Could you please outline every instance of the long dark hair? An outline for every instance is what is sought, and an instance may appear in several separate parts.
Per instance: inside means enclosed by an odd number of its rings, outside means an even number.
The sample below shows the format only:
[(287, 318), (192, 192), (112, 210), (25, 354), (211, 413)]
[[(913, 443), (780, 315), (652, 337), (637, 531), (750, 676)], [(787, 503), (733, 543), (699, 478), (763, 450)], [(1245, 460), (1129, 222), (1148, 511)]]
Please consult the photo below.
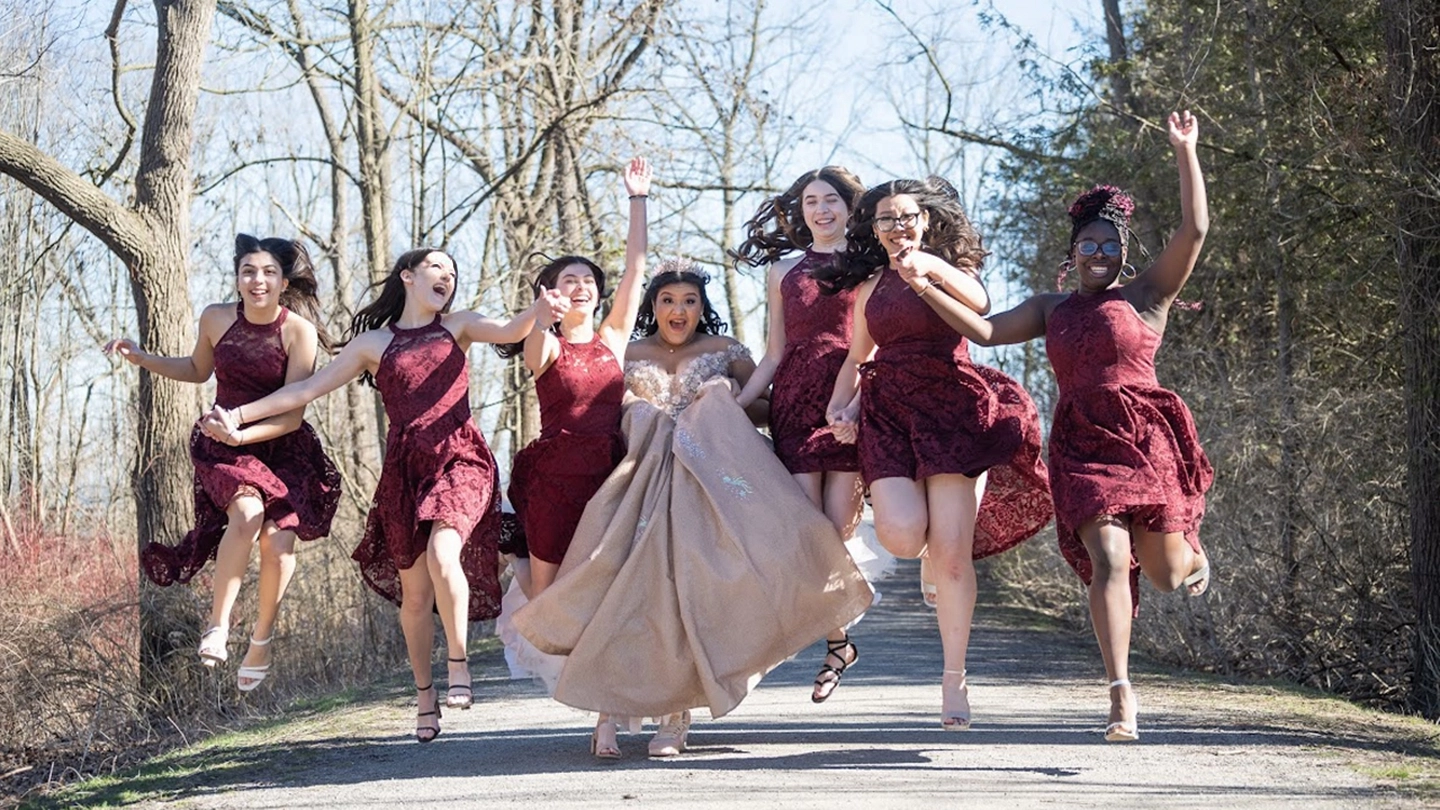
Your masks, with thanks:
[(848, 212), (852, 213), (865, 188), (857, 176), (842, 166), (831, 165), (806, 172), (797, 178), (786, 191), (763, 202), (755, 214), (745, 225), (747, 236), (746, 240), (729, 254), (734, 259), (754, 267), (775, 262), (786, 253), (809, 248), (813, 243), (813, 235), (804, 219), (803, 206), (803, 195), (807, 185), (819, 180), (831, 185), (845, 202)]
[[(405, 290), (401, 272), (417, 268), (429, 254), (437, 252), (444, 254), (454, 263), (454, 257), (444, 250), (436, 247), (419, 247), (405, 252), (399, 256), (389, 273), (383, 280), (370, 285), (371, 290), (379, 286), (380, 291), (373, 301), (355, 313), (342, 346), (365, 332), (386, 327), (396, 322), (403, 313), (405, 302)], [(448, 312), (458, 290), (458, 282), (452, 289), (451, 295), (442, 308), (441, 312)], [(374, 386), (373, 376), (368, 371), (361, 376), (361, 381)], [(457, 282), (459, 270), (456, 266)]]
[[(598, 299), (603, 300), (611, 293), (608, 289), (604, 271), (593, 260), (577, 255), (567, 255), (552, 259), (544, 254), (533, 254), (537, 257), (547, 262), (538, 272), (530, 285), (534, 297), (538, 300), (541, 286), (554, 290), (557, 281), (562, 272), (572, 265), (579, 264), (588, 268), (596, 281)], [(523, 354), (524, 340), (518, 342), (505, 344), (494, 344), (493, 348), (500, 357), (508, 359)], [(558, 323), (553, 328), (558, 332)]]
[(691, 284), (698, 288), (700, 294), (702, 313), (696, 329), (697, 333), (709, 335), (723, 335), (729, 326), (718, 314), (707, 295), (708, 275), (687, 258), (671, 258), (663, 261), (656, 266), (654, 274), (646, 287), (639, 310), (632, 338), (637, 339), (653, 335), (659, 330), (653, 309), (660, 289), (673, 284)]
[(318, 284), (313, 263), (306, 247), (303, 242), (276, 237), (258, 238), (244, 233), (236, 234), (233, 264), (237, 277), (243, 257), (259, 252), (270, 253), (280, 265), (283, 278), (289, 283), (279, 298), (280, 305), (301, 315), (315, 327), (319, 344), (328, 353), (334, 353), (335, 345), (325, 328), (318, 299)]
[(911, 196), (928, 216), (928, 227), (923, 238), (922, 249), (977, 277), (987, 255), (980, 237), (960, 204), (958, 192), (943, 178), (932, 176), (924, 180), (896, 179), (872, 188), (861, 197), (852, 214), (846, 234), (847, 249), (832, 266), (817, 268), (812, 274), (825, 292), (833, 293), (856, 287), (889, 263), (889, 257), (874, 231), (876, 208), (881, 200), (901, 194)]

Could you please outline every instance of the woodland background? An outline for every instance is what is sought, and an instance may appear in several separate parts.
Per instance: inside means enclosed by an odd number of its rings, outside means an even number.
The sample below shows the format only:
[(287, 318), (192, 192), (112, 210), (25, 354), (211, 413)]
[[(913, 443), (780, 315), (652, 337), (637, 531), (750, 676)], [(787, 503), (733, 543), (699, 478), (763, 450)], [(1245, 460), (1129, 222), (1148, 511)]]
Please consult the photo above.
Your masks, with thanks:
[[(1213, 225), (1199, 266), (1169, 324), (1159, 376), (1189, 401), (1217, 475), (1203, 534), (1218, 576), (1206, 598), (1192, 601), (1145, 593), (1136, 646), (1162, 661), (1228, 674), (1284, 679), (1400, 711), (1440, 716), (1440, 52), (1440, 3), (1319, 0), (1088, 0), (1074, 20), (1080, 44), (1054, 54), (996, 4), (854, 2), (842, 11), (767, 0), (456, 0), (0, 2), (0, 527), (0, 779), (10, 796), (113, 768), (178, 740), (277, 712), (289, 701), (398, 672), (404, 656), (392, 608), (364, 590), (348, 561), (378, 468), (377, 398), (353, 384), (308, 411), (344, 474), (346, 497), (332, 537), (305, 545), (279, 630), (276, 676), (245, 699), (192, 654), (209, 601), (208, 581), (162, 591), (137, 580), (137, 543), (181, 536), (190, 519), (189, 427), (214, 389), (177, 385), (104, 360), (97, 348), (111, 336), (134, 335), (154, 352), (188, 353), (199, 305), (233, 297), (230, 251), (234, 232), (303, 236), (317, 257), (331, 330), (338, 333), (398, 252), (415, 244), (443, 244), (459, 258), (462, 304), (495, 313), (523, 307), (535, 251), (588, 253), (614, 269), (624, 246), (619, 170), (636, 153), (657, 164), (651, 255), (687, 254), (712, 269), (712, 292), (737, 337), (759, 350), (764, 334), (763, 276), (723, 261), (757, 204), (813, 164), (843, 161), (869, 182), (935, 172), (954, 180), (994, 254), (987, 280), (1003, 298), (1052, 288), (1068, 232), (1065, 204), (1099, 180), (1128, 187), (1139, 201), (1135, 235), (1153, 255), (1179, 220), (1175, 171), (1162, 126), (1167, 111), (1185, 107), (1199, 114)], [(1061, 615), (1085, 631), (1084, 593), (1046, 535), (984, 567), (987, 592)], [(471, 400), (502, 461), (538, 428), (524, 373), (477, 348)], [(1054, 387), (1039, 343), (993, 356), (1049, 409)], [(845, 27), (872, 32), (868, 51), (849, 48)], [(237, 629), (254, 616), (246, 587)]]

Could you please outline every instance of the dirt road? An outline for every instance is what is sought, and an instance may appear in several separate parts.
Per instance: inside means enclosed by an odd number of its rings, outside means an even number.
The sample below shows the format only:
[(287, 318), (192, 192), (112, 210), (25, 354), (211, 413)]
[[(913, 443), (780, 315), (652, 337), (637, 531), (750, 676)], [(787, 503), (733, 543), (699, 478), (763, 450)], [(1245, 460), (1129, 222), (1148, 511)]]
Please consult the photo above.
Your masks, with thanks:
[(1054, 628), (1024, 613), (981, 607), (971, 651), (970, 678), (974, 725), (968, 733), (944, 732), (939, 725), (939, 646), (932, 613), (919, 604), (910, 568), (884, 584), (886, 598), (854, 631), (862, 657), (833, 698), (821, 706), (809, 702), (809, 684), (824, 649), (818, 645), (775, 671), (737, 711), (719, 721), (697, 720), (686, 756), (657, 762), (644, 757), (647, 735), (621, 735), (624, 760), (600, 765), (587, 754), (590, 717), (552, 702), (532, 683), (508, 681), (498, 652), (484, 655), (475, 664), (477, 707), (445, 713), (443, 735), (425, 747), (412, 739), (413, 695), (397, 690), (387, 699), (310, 714), (288, 723), (168, 756), (160, 766), (83, 801), (155, 807), (216, 808), (485, 807), (528, 805), (538, 808), (592, 806), (847, 807), (993, 806), (998, 807), (1416, 807), (1440, 798), (1436, 727), (1294, 692), (1178, 677), (1141, 664), (1134, 669), (1141, 702), (1141, 742), (1109, 745), (1100, 738), (1108, 703), (1097, 654), (1090, 636)]

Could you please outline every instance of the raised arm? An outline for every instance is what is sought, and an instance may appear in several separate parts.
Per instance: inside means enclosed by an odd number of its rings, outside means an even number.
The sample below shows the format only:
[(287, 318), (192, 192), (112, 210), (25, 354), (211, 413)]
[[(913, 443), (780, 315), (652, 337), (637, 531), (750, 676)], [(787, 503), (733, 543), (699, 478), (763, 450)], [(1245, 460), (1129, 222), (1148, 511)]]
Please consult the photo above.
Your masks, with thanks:
[(770, 265), (767, 282), (767, 309), (769, 317), (766, 352), (737, 397), (737, 402), (743, 407), (747, 407), (762, 396), (773, 380), (774, 374), (785, 351), (785, 327), (781, 286), (784, 277), (795, 261), (787, 260)]
[(470, 344), (479, 342), (499, 344), (520, 342), (525, 339), (539, 317), (552, 323), (557, 319), (555, 314), (560, 306), (559, 299), (563, 298), (559, 292), (542, 287), (539, 296), (531, 306), (506, 321), (490, 318), (471, 311), (456, 312), (446, 316), (447, 326), (458, 325), (458, 329), (451, 328), (457, 333), (461, 347), (468, 350)]
[(1204, 181), (1197, 154), (1198, 123), (1188, 110), (1170, 114), (1168, 122), (1169, 139), (1174, 151), (1178, 168), (1182, 217), (1181, 224), (1154, 263), (1130, 285), (1146, 295), (1136, 303), (1136, 308), (1142, 311), (1149, 309), (1167, 310), (1188, 279), (1196, 263), (1209, 226), (1208, 202)]
[(636, 321), (642, 297), (648, 247), (648, 197), (652, 179), (651, 168), (644, 158), (634, 158), (626, 169), (624, 183), (629, 200), (629, 212), (624, 271), (615, 291), (612, 307), (600, 327), (600, 336), (620, 357), (628, 343)]
[(183, 357), (171, 357), (152, 354), (143, 350), (136, 342), (127, 338), (121, 338), (109, 341), (102, 349), (107, 354), (117, 354), (125, 360), (150, 372), (179, 382), (202, 383), (209, 379), (214, 369), (214, 346), (236, 316), (234, 305), (217, 304), (206, 307), (202, 312), (197, 337), (191, 355)]

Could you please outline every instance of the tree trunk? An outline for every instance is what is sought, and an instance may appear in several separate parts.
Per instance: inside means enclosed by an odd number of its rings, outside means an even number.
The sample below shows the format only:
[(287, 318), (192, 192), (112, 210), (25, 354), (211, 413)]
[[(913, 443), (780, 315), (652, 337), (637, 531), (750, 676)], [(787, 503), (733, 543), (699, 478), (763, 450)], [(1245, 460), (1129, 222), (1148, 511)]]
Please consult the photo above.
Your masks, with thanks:
[(1121, 111), (1129, 111), (1131, 106), (1131, 86), (1125, 63), (1129, 57), (1119, 0), (1102, 0), (1110, 62), (1114, 71), (1111, 81), (1111, 99), (1115, 107)]
[(1391, 122), (1395, 132), (1397, 248), (1401, 287), (1401, 339), (1405, 370), (1405, 394), (1408, 420), (1406, 457), (1413, 589), (1416, 613), (1415, 657), (1412, 701), (1417, 711), (1431, 719), (1440, 718), (1440, 497), (1440, 338), (1440, 174), (1440, 14), (1440, 6), (1408, 0), (1382, 0), (1381, 10), (1389, 64)]

